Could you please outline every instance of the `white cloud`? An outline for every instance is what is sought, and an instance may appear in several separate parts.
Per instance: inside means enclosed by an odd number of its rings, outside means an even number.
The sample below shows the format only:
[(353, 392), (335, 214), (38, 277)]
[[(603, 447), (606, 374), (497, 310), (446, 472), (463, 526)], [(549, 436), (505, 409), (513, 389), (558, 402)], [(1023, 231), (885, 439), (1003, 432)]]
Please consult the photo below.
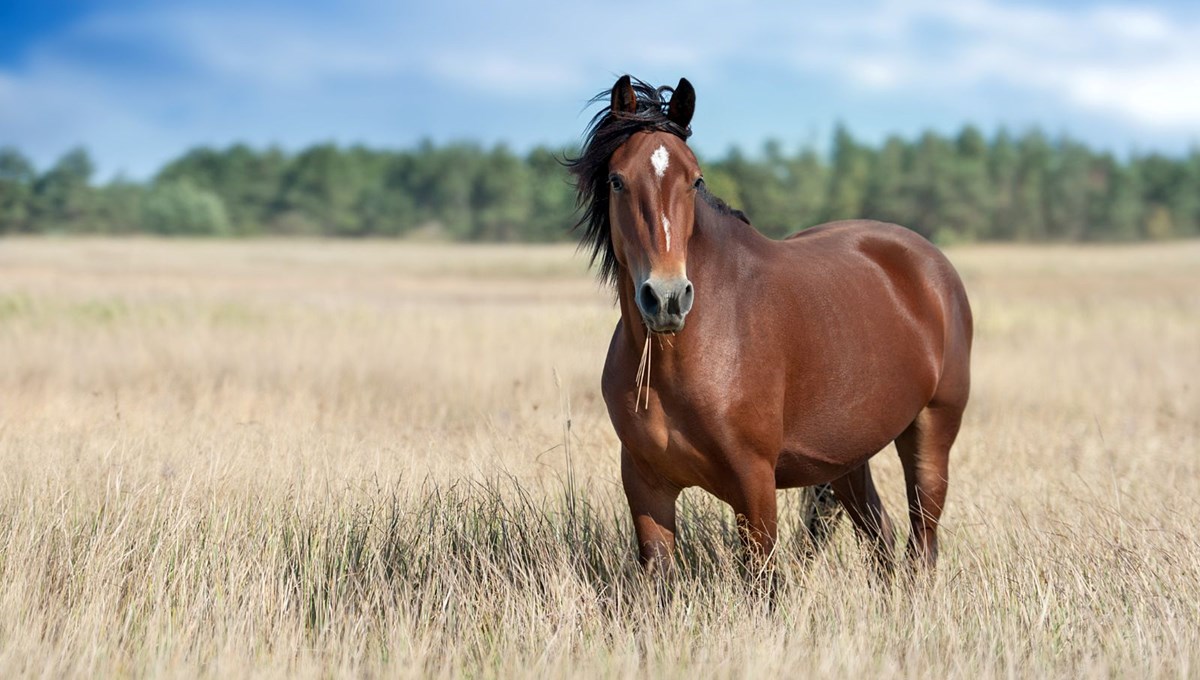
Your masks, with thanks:
[(473, 89), (495, 94), (528, 94), (540, 91), (568, 89), (583, 84), (583, 75), (579, 70), (563, 63), (515, 58), (502, 53), (488, 52), (445, 52), (433, 56), (428, 63), (434, 73)]
[(414, 58), (406, 53), (403, 43), (390, 39), (399, 19), (386, 11), (368, 21), (341, 24), (318, 16), (227, 7), (213, 8), (194, 7), (152, 8), (133, 12), (96, 15), (73, 29), (65, 40), (105, 40), (118, 44), (150, 45), (181, 58), (201, 75), (281, 89), (293, 89), (317, 86), (328, 79), (343, 77), (364, 78), (387, 77), (413, 64)]
[[(528, 40), (516, 39), (512, 31), (473, 31), (468, 18), (466, 31), (495, 54), (505, 55), (502, 82), (543, 78), (547, 87), (572, 85), (604, 64), (655, 71), (715, 72), (727, 68), (773, 68), (783, 63), (806, 75), (839, 76), (866, 90), (915, 91), (915, 96), (964, 97), (998, 84), (1034, 99), (1056, 101), (1079, 112), (1113, 116), (1144, 127), (1200, 132), (1200, 69), (1200, 22), (1195, 14), (1185, 18), (1151, 6), (1107, 4), (1053, 8), (995, 0), (882, 0), (873, 4), (744, 3), (732, 8), (715, 3), (693, 2), (684, 7), (655, 3), (634, 8), (608, 4), (588, 9), (529, 11)], [(605, 27), (585, 33), (593, 38), (571, 38), (568, 26)], [(459, 71), (461, 82), (487, 88), (492, 77), (467, 78)], [(636, 20), (611, 21), (627, 12), (636, 12)], [(444, 54), (455, 54), (454, 44)]]
[(839, 72), (863, 87), (964, 93), (1000, 82), (1014, 91), (1054, 98), (1078, 110), (1115, 115), (1140, 125), (1190, 131), (1200, 131), (1200, 22), (1171, 17), (1156, 8), (1111, 6), (1050, 9), (1000, 3), (989, 0), (964, 0), (960, 2), (884, 2), (875, 21), (858, 24), (853, 17), (835, 12), (824, 16), (824, 25), (835, 40), (819, 40), (794, 53), (799, 68)]

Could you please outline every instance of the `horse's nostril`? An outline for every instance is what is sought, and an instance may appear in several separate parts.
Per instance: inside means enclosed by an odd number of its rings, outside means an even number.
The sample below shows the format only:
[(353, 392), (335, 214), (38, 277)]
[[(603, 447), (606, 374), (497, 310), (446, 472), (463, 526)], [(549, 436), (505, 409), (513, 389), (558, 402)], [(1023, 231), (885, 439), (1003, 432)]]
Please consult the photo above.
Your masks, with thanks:
[(679, 315), (681, 312), (681, 306), (679, 297), (675, 296), (669, 296), (667, 299), (666, 310), (668, 314), (675, 315)]
[(658, 297), (652, 286), (647, 282), (642, 284), (639, 291), (639, 304), (644, 314), (654, 315), (658, 313), (660, 305)]

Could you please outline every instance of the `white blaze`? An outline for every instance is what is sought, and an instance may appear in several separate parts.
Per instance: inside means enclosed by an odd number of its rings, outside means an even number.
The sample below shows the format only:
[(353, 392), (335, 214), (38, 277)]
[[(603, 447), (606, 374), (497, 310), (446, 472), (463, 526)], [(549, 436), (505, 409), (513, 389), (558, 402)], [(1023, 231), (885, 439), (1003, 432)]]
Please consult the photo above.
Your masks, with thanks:
[[(669, 165), (669, 153), (662, 144), (651, 155), (651, 163), (657, 177), (662, 180)], [(671, 245), (670, 223), (664, 212), (661, 216), (662, 227), (665, 237), (666, 250), (669, 252)]]
[(651, 162), (657, 177), (661, 180), (664, 176), (666, 170), (669, 165), (669, 153), (662, 144), (651, 154)]

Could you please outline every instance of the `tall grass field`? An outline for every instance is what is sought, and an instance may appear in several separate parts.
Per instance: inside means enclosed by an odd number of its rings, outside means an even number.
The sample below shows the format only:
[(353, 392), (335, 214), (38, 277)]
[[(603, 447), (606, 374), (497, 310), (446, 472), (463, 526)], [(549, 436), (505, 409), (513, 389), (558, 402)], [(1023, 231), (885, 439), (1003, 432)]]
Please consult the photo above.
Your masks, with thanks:
[[(619, 477), (618, 446), (599, 393), (599, 377), (617, 310), (571, 247), (462, 247), (384, 242), (11, 239), (0, 241), (0, 677), (657, 677), (672, 678), (867, 677), (1200, 677), (1200, 243), (1078, 247), (982, 246), (949, 250), (968, 287), (976, 317), (972, 400), (953, 457), (938, 573), (926, 582), (879, 585), (844, 519), (821, 554), (805, 557), (803, 490), (783, 492), (776, 597), (767, 599), (740, 574), (735, 524), (727, 508), (695, 489), (682, 497), (679, 571), (665, 587), (641, 577)], [(894, 518), (905, 517), (900, 466), (890, 446), (873, 461), (876, 481)]]

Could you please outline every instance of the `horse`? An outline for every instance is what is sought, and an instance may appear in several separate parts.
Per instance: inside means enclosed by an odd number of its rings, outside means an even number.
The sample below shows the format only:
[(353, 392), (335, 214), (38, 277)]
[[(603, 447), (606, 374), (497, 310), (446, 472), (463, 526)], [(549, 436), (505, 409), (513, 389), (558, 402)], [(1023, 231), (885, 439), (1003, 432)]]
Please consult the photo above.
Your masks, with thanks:
[(676, 502), (683, 488), (700, 487), (732, 507), (745, 553), (769, 562), (777, 540), (777, 490), (828, 483), (882, 572), (893, 573), (894, 529), (872, 479), (869, 460), (893, 441), (902, 463), (911, 529), (906, 551), (911, 571), (932, 573), (938, 556), (938, 526), (947, 495), (949, 457), (969, 397), (973, 319), (963, 282), (947, 258), (931, 243), (905, 227), (869, 220), (836, 221), (810, 228), (778, 241), (757, 232), (747, 217), (708, 191), (698, 161), (687, 145), (696, 92), (685, 77), (674, 87), (655, 88), (626, 74), (593, 102), (608, 101), (587, 126), (580, 155), (565, 161), (576, 185), (581, 248), (589, 249), (600, 281), (614, 289), (621, 315), (612, 335), (601, 379), (602, 394), (621, 445), (620, 471), (636, 535), (639, 561), (648, 572), (671, 570), (676, 533)]

